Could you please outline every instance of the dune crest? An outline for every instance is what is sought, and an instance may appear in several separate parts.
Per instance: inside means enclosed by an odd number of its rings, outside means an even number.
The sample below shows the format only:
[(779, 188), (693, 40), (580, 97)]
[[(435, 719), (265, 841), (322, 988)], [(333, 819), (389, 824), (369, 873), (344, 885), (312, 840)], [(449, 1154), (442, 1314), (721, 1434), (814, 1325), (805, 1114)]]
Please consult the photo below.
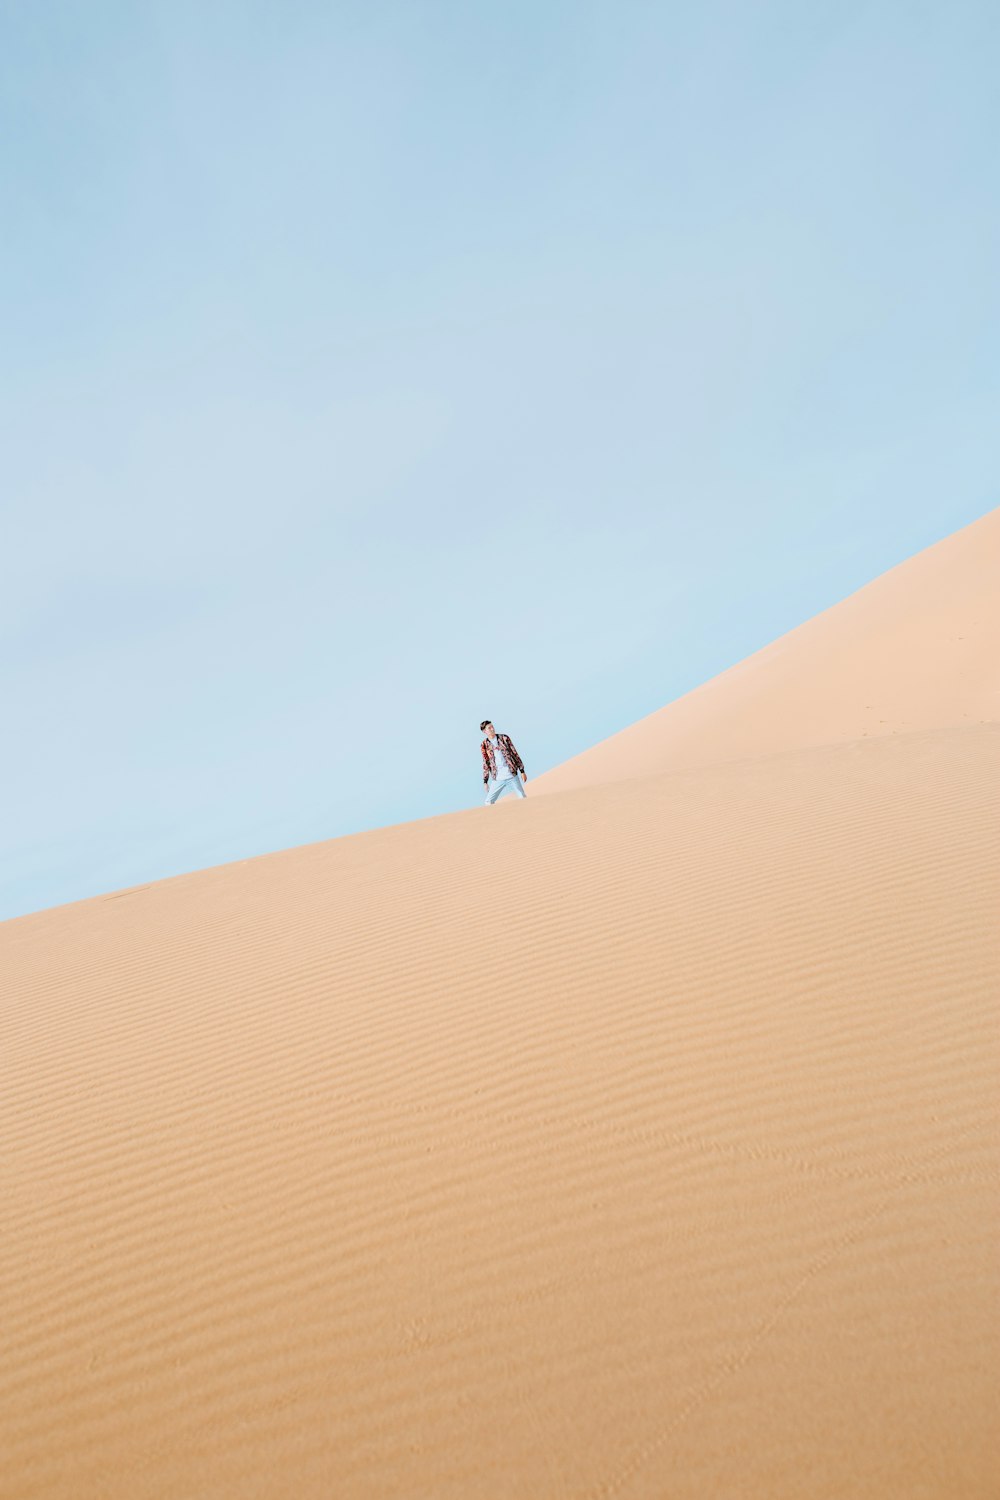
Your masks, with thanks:
[(687, 694), (532, 780), (531, 791), (540, 794), (594, 783), (775, 753), (789, 749), (936, 728), (1000, 721), (1000, 507), (887, 572), (848, 597)]

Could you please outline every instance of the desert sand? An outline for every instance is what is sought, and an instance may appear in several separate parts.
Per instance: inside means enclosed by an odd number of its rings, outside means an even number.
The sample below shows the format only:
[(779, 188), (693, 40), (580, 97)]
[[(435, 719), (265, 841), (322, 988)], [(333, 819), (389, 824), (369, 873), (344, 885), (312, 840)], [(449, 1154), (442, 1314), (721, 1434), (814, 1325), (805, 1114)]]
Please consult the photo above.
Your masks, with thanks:
[(450, 1497), (658, 1497), (995, 1497), (1000, 1491), (1000, 1264), (998, 1252), (1000, 780), (998, 512), (923, 554), (688, 697), (528, 785), (529, 797), (310, 845), (67, 905), (0, 925), (2, 1133), (0, 1492), (7, 1499)]

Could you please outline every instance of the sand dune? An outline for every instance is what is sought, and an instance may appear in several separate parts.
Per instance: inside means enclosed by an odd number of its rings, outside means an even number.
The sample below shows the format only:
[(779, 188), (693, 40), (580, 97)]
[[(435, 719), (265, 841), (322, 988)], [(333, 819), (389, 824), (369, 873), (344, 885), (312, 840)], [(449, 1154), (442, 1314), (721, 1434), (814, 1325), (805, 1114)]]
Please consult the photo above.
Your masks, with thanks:
[(1000, 993), (1000, 725), (997, 719), (1000, 511), (922, 554), (682, 700), (530, 783), (528, 800), (400, 825), (131, 889), (0, 924), (2, 1196), (0, 1251), (0, 1494), (6, 1500), (261, 1497), (497, 1497), (991, 1497), (1000, 1492), (997, 998)]
[(1000, 513), (1000, 508), (886, 573), (861, 590), (690, 693), (538, 777), (531, 784), (535, 795), (598, 782), (774, 753), (794, 748), (943, 727), (1000, 721)]
[(55, 909), (0, 925), (3, 996), (0, 1491), (12, 1500), (165, 1497), (580, 1497), (989, 1497), (1000, 1483), (997, 1059), (1000, 730), (975, 724), (812, 748), (676, 774), (634, 777), (347, 837)]

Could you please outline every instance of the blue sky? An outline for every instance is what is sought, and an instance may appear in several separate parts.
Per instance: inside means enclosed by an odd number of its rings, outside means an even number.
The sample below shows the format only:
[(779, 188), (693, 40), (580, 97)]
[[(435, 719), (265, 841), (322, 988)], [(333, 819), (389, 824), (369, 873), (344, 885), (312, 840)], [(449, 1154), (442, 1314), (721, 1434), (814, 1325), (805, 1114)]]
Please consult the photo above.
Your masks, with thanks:
[(995, 4), (867, 4), (412, 3), (0, 3), (0, 673), (4, 708), (0, 918), (228, 860), (474, 805), (481, 799), (477, 723), (487, 714), (513, 735), (531, 776), (649, 713), (998, 503), (1000, 12)]

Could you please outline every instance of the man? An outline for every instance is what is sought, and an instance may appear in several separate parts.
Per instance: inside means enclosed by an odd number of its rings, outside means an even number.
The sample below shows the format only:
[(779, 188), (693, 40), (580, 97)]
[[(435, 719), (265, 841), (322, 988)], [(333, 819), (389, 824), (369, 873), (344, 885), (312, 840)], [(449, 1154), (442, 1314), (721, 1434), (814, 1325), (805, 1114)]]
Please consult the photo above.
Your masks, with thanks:
[(520, 778), (527, 779), (523, 763), (510, 737), (506, 734), (496, 732), (491, 720), (483, 720), (479, 729), (486, 734), (481, 743), (483, 767), (483, 779), (486, 790), (485, 805), (493, 805), (507, 789), (514, 790), (519, 797), (525, 798), (526, 794)]

